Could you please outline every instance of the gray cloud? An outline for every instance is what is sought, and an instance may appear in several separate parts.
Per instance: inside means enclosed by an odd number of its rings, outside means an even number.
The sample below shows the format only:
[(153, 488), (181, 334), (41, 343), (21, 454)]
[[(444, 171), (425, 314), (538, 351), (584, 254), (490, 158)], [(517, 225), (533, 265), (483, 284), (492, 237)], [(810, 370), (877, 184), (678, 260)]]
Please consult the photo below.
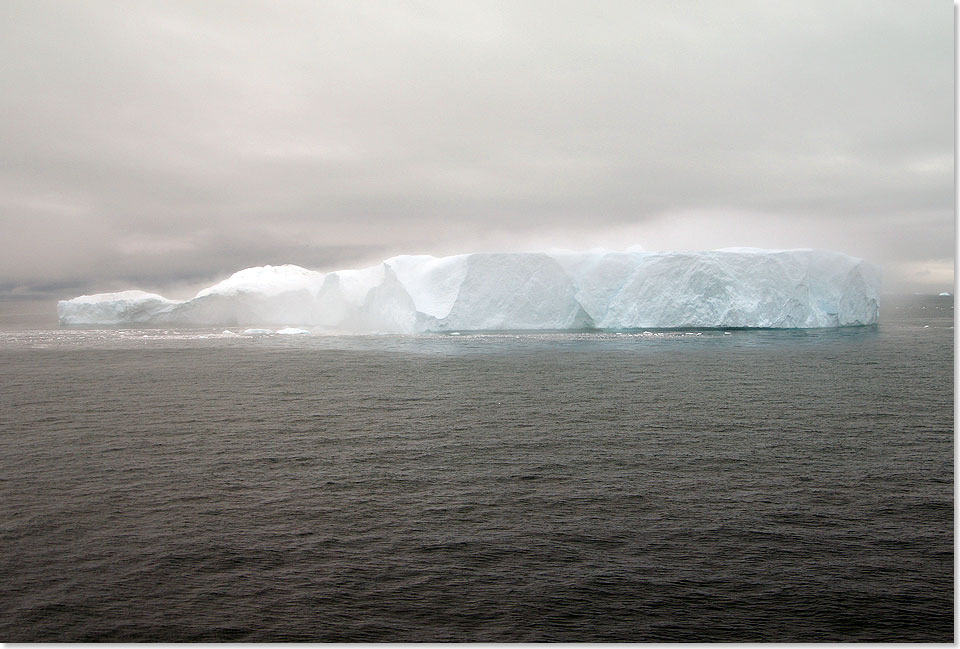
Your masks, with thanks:
[(953, 258), (953, 8), (943, 1), (663, 2), (121, 2), (8, 0), (0, 5), (0, 244), (0, 292), (71, 295), (77, 291), (201, 283), (249, 265), (288, 262), (322, 268), (360, 264), (394, 253), (598, 244), (618, 247), (819, 246), (865, 255), (884, 266), (888, 288), (943, 290), (951, 283)]

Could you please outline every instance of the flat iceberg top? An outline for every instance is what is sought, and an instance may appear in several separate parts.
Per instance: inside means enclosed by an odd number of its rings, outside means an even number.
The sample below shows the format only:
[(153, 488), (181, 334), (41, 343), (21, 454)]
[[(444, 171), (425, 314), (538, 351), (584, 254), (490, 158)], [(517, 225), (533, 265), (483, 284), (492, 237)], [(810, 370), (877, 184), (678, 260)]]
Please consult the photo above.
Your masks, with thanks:
[(870, 325), (878, 321), (879, 272), (863, 260), (835, 252), (807, 249), (773, 251), (741, 247), (710, 251), (650, 252), (634, 247), (621, 252), (604, 250), (466, 254), (444, 257), (401, 255), (367, 268), (324, 273), (290, 265), (253, 267), (241, 271), (182, 302), (138, 290), (78, 297), (57, 304), (61, 324), (149, 324), (281, 326), (283, 333), (301, 333), (302, 327), (340, 332), (410, 333), (436, 331), (697, 328), (802, 328)]
[(70, 301), (79, 304), (94, 304), (108, 302), (130, 301), (153, 300), (168, 302), (174, 302), (157, 294), (150, 293), (139, 290), (128, 290), (120, 292), (95, 294), (93, 295), (85, 295), (74, 298)]

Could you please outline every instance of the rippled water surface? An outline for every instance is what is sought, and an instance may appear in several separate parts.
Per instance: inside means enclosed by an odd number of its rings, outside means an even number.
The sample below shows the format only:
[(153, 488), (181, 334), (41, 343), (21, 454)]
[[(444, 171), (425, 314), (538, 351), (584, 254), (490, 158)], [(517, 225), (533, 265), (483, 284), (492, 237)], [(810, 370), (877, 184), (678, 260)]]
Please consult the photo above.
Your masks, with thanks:
[(430, 336), (236, 336), (216, 330), (38, 330), (21, 327), (0, 332), (0, 640), (661, 640), (953, 640), (953, 298), (917, 298), (884, 305), (879, 327), (827, 331), (732, 331)]

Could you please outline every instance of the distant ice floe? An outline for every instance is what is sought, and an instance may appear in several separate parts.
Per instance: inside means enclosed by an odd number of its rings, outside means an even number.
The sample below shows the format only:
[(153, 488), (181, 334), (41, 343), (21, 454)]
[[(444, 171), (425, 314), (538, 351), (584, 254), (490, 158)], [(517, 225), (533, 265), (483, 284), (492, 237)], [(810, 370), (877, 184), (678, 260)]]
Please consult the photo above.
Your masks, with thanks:
[[(480, 253), (441, 257), (410, 255), (396, 256), (369, 268), (322, 273), (291, 265), (254, 267), (240, 271), (184, 301), (173, 301), (156, 294), (134, 291), (83, 296), (58, 303), (59, 319), (63, 325), (169, 325), (281, 327), (276, 334), (306, 334), (305, 326), (319, 331), (400, 333), (517, 330), (621, 330), (679, 328), (805, 328), (871, 325), (878, 321), (879, 274), (874, 267), (860, 259), (834, 252), (808, 249), (770, 251), (748, 248), (689, 252), (647, 252), (639, 249), (617, 252), (601, 250), (516, 253)], [(274, 334), (272, 329), (248, 328), (243, 335)]]

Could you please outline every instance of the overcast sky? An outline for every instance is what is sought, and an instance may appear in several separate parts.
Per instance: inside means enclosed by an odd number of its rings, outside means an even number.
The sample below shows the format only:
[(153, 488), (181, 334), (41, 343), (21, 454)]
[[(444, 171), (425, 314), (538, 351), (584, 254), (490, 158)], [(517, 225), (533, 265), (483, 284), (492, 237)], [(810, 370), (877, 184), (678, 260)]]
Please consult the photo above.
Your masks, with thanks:
[(291, 262), (317, 269), (353, 268), (401, 252), (442, 254), (480, 250), (643, 246), (649, 250), (735, 246), (830, 248), (865, 257), (882, 267), (887, 290), (951, 290), (954, 260), (953, 133), (953, 5), (945, 0), (657, 1), (337, 1), (187, 2), (2, 0), (0, 9), (0, 295), (62, 296), (126, 288), (161, 290), (174, 297), (248, 266)]

